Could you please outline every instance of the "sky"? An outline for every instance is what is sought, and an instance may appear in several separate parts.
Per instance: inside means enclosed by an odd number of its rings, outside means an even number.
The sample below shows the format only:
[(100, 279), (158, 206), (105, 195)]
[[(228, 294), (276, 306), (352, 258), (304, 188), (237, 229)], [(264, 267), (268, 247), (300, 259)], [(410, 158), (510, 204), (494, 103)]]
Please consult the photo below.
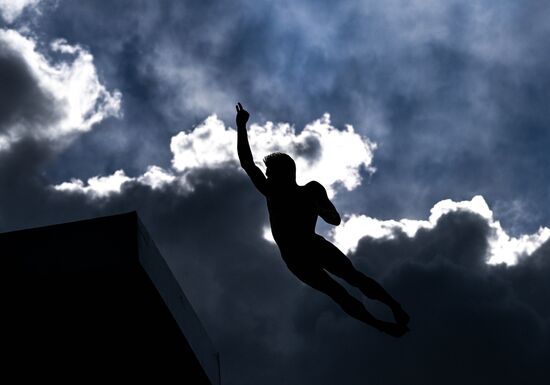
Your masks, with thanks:
[[(0, 232), (136, 210), (179, 280), (220, 354), (223, 384), (546, 384), (550, 351), (550, 207), (547, 200), (550, 193), (550, 65), (550, 3), (543, 1), (461, 1), (405, 0), (328, 2), (324, 1), (128, 1), (0, 0)], [(410, 333), (401, 339), (391, 338), (350, 318), (329, 298), (302, 284), (289, 272), (270, 238), (266, 204), (240, 168), (236, 153), (235, 104), (240, 101), (250, 113), (249, 136), (256, 163), (273, 151), (284, 151), (296, 158), (299, 184), (316, 179), (324, 185), (344, 221), (338, 228), (318, 222), (317, 231), (345, 251), (356, 267), (382, 284), (411, 315)], [(379, 303), (362, 298), (368, 309), (381, 318), (390, 316)], [(361, 299), (356, 288), (345, 286)]]

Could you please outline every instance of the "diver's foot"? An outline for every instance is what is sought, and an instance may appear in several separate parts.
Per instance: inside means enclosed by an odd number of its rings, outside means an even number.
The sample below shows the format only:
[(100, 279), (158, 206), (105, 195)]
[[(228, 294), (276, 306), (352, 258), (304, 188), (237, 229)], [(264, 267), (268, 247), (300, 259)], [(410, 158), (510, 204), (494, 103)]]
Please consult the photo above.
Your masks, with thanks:
[(395, 319), (396, 323), (402, 325), (406, 325), (408, 324), (410, 320), (410, 316), (404, 311), (400, 305), (396, 305), (391, 308), (393, 314)]
[(378, 330), (392, 336), (396, 337), (400, 337), (402, 336), (410, 330), (406, 325), (402, 324), (386, 322), (381, 321), (379, 325), (377, 326)]

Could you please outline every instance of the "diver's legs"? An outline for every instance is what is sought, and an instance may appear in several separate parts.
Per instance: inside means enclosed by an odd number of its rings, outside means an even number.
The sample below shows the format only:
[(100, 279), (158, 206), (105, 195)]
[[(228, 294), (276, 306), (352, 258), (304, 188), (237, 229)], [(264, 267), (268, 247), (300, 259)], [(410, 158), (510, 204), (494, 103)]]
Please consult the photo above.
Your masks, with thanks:
[(377, 300), (382, 302), (389, 306), (394, 316), (396, 322), (404, 325), (408, 323), (410, 319), (409, 315), (404, 311), (399, 303), (377, 282), (356, 269), (348, 257), (344, 254), (335, 246), (329, 242), (323, 239), (322, 249), (318, 251), (323, 255), (322, 262), (322, 267), (331, 273), (343, 279), (353, 286), (357, 287), (363, 294), (369, 298)]
[(305, 268), (290, 268), (293, 273), (302, 281), (312, 287), (324, 293), (329, 296), (349, 315), (367, 324), (372, 326), (381, 331), (396, 337), (400, 337), (409, 330), (405, 326), (382, 321), (377, 319), (368, 312), (361, 302), (349, 294), (346, 289), (333, 279), (321, 268)]

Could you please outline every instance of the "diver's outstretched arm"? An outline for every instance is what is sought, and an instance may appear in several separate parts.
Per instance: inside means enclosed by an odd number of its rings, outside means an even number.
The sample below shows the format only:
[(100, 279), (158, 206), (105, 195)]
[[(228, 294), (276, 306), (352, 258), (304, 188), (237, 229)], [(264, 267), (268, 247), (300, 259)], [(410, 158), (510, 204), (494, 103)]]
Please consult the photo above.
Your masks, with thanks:
[(255, 186), (261, 193), (265, 195), (267, 191), (267, 181), (265, 176), (261, 170), (255, 165), (249, 143), (247, 133), (246, 124), (250, 115), (242, 106), (240, 102), (236, 106), (237, 113), (236, 120), (238, 137), (237, 140), (237, 146), (238, 154), (241, 166), (249, 176)]

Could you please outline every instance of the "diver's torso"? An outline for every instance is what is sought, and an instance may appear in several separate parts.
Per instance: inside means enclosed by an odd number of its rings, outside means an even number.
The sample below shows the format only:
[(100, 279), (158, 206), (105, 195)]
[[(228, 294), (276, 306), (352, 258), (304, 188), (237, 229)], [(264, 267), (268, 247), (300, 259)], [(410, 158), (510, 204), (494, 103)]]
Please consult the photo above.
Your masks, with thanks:
[(266, 196), (269, 213), (271, 227), (273, 236), (279, 247), (284, 248), (296, 246), (297, 242), (302, 243), (314, 237), (316, 221), (318, 216), (314, 197), (310, 190), (305, 186), (295, 186), (287, 189), (272, 189)]

